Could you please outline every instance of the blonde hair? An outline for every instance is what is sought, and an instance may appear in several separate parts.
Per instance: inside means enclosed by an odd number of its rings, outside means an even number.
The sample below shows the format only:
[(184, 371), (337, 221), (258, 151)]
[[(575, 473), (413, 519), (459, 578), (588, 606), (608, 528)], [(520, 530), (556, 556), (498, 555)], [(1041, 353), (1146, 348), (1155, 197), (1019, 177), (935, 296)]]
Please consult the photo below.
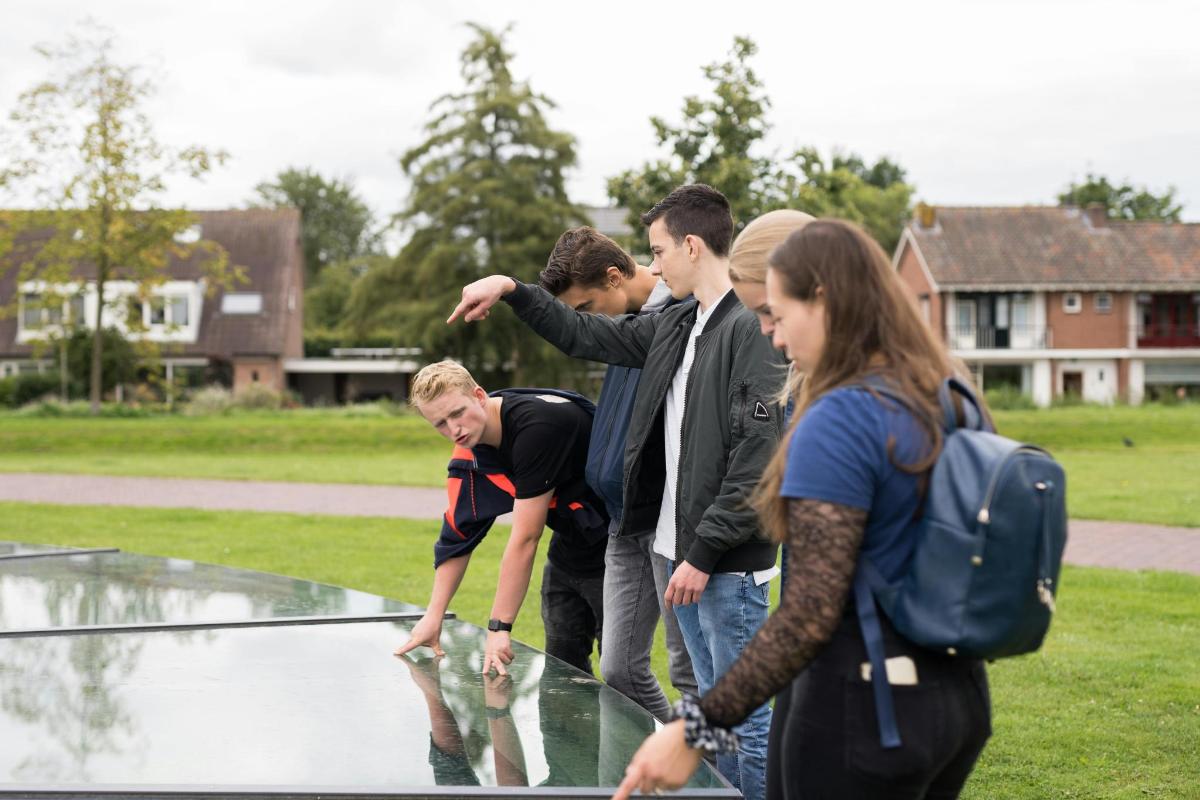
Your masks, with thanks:
[[(921, 317), (884, 250), (858, 226), (840, 220), (822, 219), (791, 235), (770, 253), (769, 262), (786, 297), (813, 303), (822, 290), (826, 343), (813, 370), (794, 388), (796, 401), (790, 426), (751, 499), (766, 529), (777, 541), (782, 539), (787, 527), (787, 499), (780, 494), (790, 441), (805, 411), (820, 397), (839, 387), (860, 384), (872, 376), (909, 401), (905, 404), (929, 436), (930, 445), (924, 456), (911, 464), (895, 464), (900, 470), (921, 476), (931, 468), (942, 446), (941, 409), (937, 394), (942, 381), (956, 372), (946, 347)], [(888, 456), (893, 456), (894, 441), (888, 438)]]
[(732, 281), (743, 283), (765, 283), (768, 257), (773, 249), (780, 244), (792, 233), (802, 228), (815, 219), (811, 214), (791, 209), (780, 209), (763, 214), (752, 221), (739, 233), (731, 248), (729, 274)]
[(446, 360), (426, 365), (415, 375), (412, 382), (409, 399), (409, 404), (416, 407), (434, 400), (447, 392), (458, 391), (470, 396), (479, 386), (467, 369), (457, 362)]

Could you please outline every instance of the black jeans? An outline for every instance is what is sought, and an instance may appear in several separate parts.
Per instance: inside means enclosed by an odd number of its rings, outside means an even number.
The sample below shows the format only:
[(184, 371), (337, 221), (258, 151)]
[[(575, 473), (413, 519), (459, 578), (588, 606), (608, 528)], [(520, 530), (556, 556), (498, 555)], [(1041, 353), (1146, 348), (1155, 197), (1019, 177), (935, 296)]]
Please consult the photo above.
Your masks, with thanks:
[(541, 589), (542, 613), (547, 654), (556, 657), (589, 674), (593, 674), (590, 658), (594, 642), (599, 650), (602, 629), (603, 585), (603, 573), (590, 577), (575, 576), (557, 567), (547, 559), (544, 569)]
[(860, 665), (868, 660), (855, 613), (851, 607), (827, 647), (777, 700), (768, 747), (768, 797), (780, 800), (816, 800), (822, 798), (944, 800), (957, 797), (991, 733), (989, 691), (983, 662), (945, 656), (908, 643), (881, 617), (887, 658), (907, 654), (915, 663), (919, 684), (911, 686), (891, 686), (902, 745), (892, 750), (881, 748), (871, 683), (862, 679)]

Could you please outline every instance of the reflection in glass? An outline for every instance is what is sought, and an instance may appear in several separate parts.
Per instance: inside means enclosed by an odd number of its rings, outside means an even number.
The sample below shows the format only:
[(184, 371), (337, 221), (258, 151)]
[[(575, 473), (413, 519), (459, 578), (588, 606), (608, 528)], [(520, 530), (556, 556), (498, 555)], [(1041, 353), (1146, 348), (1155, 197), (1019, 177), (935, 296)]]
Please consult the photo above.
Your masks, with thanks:
[(0, 560), (0, 630), (20, 630), (49, 627), (158, 623), (178, 624), (288, 617), (420, 612), (420, 607), (352, 590), (270, 574), (210, 565), (186, 560), (159, 558), (123, 553), (99, 553), (24, 559)]
[[(411, 629), (412, 621), (185, 631), (159, 631), (0, 639), (0, 783), (33, 785), (106, 783), (132, 785), (369, 786), (409, 787), (441, 785), (613, 786), (654, 721), (633, 702), (561, 662), (516, 643), (510, 682), (486, 682), (480, 673), (485, 631), (448, 619), (442, 643), (448, 655), (432, 663), (399, 659), (390, 654)], [(691, 785), (717, 787), (723, 784), (704, 766)]]
[(13, 542), (0, 542), (0, 556), (25, 555), (58, 552), (66, 552), (74, 549), (50, 545)]

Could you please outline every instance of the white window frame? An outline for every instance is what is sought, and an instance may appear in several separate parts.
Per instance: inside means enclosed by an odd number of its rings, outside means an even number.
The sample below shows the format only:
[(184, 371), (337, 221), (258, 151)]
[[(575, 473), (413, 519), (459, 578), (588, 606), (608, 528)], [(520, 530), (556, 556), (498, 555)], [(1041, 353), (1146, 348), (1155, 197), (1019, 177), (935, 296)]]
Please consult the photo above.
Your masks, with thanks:
[[(138, 302), (139, 286), (133, 282), (113, 282), (113, 292), (105, 316), (106, 324), (114, 324), (130, 338), (165, 343), (193, 343), (198, 340), (199, 328), (198, 322), (202, 306), (204, 285), (202, 281), (168, 281), (151, 289), (149, 296), (140, 300), (139, 306), (142, 311), (141, 328), (134, 330), (130, 329), (124, 310), (130, 307), (131, 302)], [(186, 321), (178, 323), (174, 318), (173, 301), (183, 299), (187, 302)], [(163, 323), (151, 322), (151, 303), (163, 302)]]
[(1062, 309), (1065, 314), (1077, 314), (1081, 313), (1083, 305), (1081, 292), (1065, 292), (1062, 296)]
[[(112, 281), (106, 284), (105, 293), (107, 301), (102, 323), (106, 327), (115, 327), (130, 339), (154, 341), (161, 343), (196, 343), (199, 335), (199, 322), (203, 308), (205, 280), (193, 281), (167, 281), (151, 288), (149, 298), (160, 299), (165, 303), (164, 322), (160, 324), (149, 324), (149, 302), (142, 299), (138, 306), (142, 312), (141, 326), (131, 330), (126, 314), (131, 305), (131, 297), (136, 302), (141, 287), (134, 281)], [(99, 302), (94, 282), (83, 285), (76, 283), (63, 284), (55, 288), (55, 293), (64, 296), (64, 319), (70, 319), (72, 297), (79, 296), (83, 301), (83, 327), (95, 329)], [(21, 284), (17, 289), (20, 294), (17, 343), (27, 343), (44, 340), (48, 335), (61, 331), (61, 325), (45, 325), (37, 329), (24, 327), (24, 294), (46, 294), (48, 283), (33, 281)], [(172, 301), (181, 299), (187, 302), (186, 322), (178, 324), (173, 320)]]
[[(1093, 299), (1095, 313), (1100, 314), (1110, 314), (1113, 310), (1113, 296), (1111, 292), (1096, 292)], [(1105, 298), (1106, 302), (1102, 304), (1101, 298)]]
[(42, 281), (26, 281), (17, 286), (18, 302), (17, 320), (18, 326), (16, 343), (25, 343), (44, 340), (49, 336), (64, 333), (64, 322), (74, 325), (87, 326), (88, 320), (86, 296), (83, 307), (83, 320), (79, 322), (73, 320), (73, 299), (80, 294), (81, 285), (77, 283), (60, 284), (54, 288), (53, 293), (60, 296), (63, 302), (58, 322), (50, 322), (51, 309), (44, 306), (40, 309), (41, 324), (36, 327), (27, 327), (25, 319), (26, 314), (25, 299), (28, 295), (42, 296), (51, 293), (50, 284)]

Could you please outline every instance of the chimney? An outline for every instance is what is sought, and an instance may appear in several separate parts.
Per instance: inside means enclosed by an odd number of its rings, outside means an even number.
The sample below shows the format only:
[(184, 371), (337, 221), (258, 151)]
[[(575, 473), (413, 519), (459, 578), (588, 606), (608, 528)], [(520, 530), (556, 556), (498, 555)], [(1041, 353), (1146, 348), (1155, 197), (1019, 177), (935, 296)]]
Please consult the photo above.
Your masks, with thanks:
[(1100, 228), (1107, 227), (1108, 221), (1107, 208), (1103, 203), (1095, 202), (1087, 204), (1084, 210), (1087, 220), (1092, 228)]
[(925, 229), (931, 229), (935, 227), (937, 220), (935, 207), (922, 202), (917, 204), (914, 215), (919, 226)]

